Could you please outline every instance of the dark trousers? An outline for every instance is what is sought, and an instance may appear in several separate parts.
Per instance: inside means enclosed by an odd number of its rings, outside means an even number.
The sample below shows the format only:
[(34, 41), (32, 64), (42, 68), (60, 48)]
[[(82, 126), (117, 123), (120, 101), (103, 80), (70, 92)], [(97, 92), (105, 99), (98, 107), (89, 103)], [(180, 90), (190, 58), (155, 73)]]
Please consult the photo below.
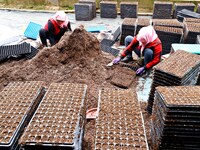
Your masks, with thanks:
[(51, 45), (52, 46), (56, 44), (64, 34), (66, 32), (61, 30), (61, 32), (57, 35), (49, 34), (49, 32), (48, 31), (44, 29), (40, 29), (39, 34), (41, 41), (44, 46), (47, 46), (47, 40), (48, 38)]
[[(144, 57), (144, 65), (145, 65), (152, 61), (153, 59), (153, 50), (149, 48), (144, 49), (143, 52), (142, 56), (141, 56), (140, 52), (141, 52), (138, 48), (134, 48), (134, 50), (133, 50), (137, 55), (139, 57)], [(133, 38), (132, 36), (127, 36), (125, 39), (125, 46), (128, 46), (131, 42)], [(128, 58), (132, 58), (132, 52), (130, 52), (127, 56)]]

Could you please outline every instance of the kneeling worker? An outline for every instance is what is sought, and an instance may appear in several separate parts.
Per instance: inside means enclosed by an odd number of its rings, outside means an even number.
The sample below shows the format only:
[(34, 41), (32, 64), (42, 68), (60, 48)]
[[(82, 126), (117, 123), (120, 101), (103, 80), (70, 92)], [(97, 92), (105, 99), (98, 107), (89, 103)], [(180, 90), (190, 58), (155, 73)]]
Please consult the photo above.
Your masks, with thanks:
[(125, 39), (125, 45), (126, 47), (120, 55), (120, 56), (116, 58), (113, 60), (113, 64), (117, 64), (123, 59), (126, 57), (126, 59), (132, 59), (132, 51), (134, 51), (138, 56), (139, 57), (144, 57), (144, 66), (140, 67), (136, 72), (136, 75), (140, 75), (144, 74), (147, 70), (151, 68), (155, 65), (159, 63), (161, 59), (162, 48), (162, 44), (155, 31), (153, 27), (152, 26), (148, 26), (140, 29), (139, 33), (134, 37), (130, 36), (127, 36)]
[(47, 40), (48, 38), (51, 45), (52, 46), (56, 44), (64, 34), (67, 31), (71, 31), (71, 25), (69, 20), (67, 16), (64, 11), (57, 11), (56, 14), (51, 17), (45, 25), (44, 28), (40, 29), (39, 34), (42, 44), (47, 47)]

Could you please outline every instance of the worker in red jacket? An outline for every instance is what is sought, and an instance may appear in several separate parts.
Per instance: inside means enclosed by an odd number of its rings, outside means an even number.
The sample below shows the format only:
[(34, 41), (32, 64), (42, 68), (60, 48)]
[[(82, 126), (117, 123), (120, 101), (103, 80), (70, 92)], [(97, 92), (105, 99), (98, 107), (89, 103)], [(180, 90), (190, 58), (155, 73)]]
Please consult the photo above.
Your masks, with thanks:
[(57, 11), (56, 14), (51, 17), (45, 25), (44, 28), (40, 29), (39, 34), (41, 41), (43, 45), (43, 46), (47, 46), (47, 40), (48, 38), (51, 45), (52, 46), (56, 44), (64, 34), (67, 31), (71, 31), (71, 27), (70, 22), (67, 16), (64, 11)]
[(125, 45), (126, 47), (118, 57), (113, 60), (113, 64), (118, 64), (122, 59), (131, 60), (132, 58), (132, 51), (134, 51), (138, 56), (139, 57), (144, 57), (144, 66), (142, 66), (136, 71), (136, 75), (140, 75), (144, 74), (147, 70), (151, 68), (155, 65), (159, 63), (161, 59), (162, 48), (162, 44), (155, 31), (153, 27), (152, 26), (148, 26), (140, 29), (139, 33), (134, 37), (130, 36), (127, 36), (125, 39)]

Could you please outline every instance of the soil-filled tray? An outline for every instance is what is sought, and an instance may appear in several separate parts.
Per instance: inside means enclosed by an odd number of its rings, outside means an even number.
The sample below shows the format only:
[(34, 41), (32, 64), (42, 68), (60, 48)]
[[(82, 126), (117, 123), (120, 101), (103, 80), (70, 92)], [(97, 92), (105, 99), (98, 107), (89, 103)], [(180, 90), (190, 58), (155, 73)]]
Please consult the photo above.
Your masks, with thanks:
[(74, 149), (78, 150), (81, 149), (80, 145), (83, 132), (84, 123), (85, 117), (85, 98), (87, 86), (83, 84), (63, 83), (52, 83), (48, 89), (38, 108), (26, 129), (20, 140), (22, 147), (29, 149), (37, 149), (38, 147), (41, 149)]
[(129, 88), (133, 81), (135, 76), (135, 71), (132, 70), (128, 68), (124, 67), (122, 68), (115, 68), (115, 72), (111, 80), (111, 84), (115, 85), (122, 88)]
[(142, 149), (148, 149), (145, 132), (143, 119), (140, 108), (137, 98), (136, 91), (132, 90), (112, 89), (103, 89), (99, 92), (98, 111), (98, 115), (96, 123), (96, 128), (95, 149), (105, 149), (137, 149), (135, 148)]
[(7, 149), (5, 150), (15, 149), (19, 146), (18, 143), (19, 136), (20, 136), (25, 127), (32, 116), (44, 93), (43, 82), (31, 81), (29, 82), (12, 82), (7, 85), (0, 94), (0, 128), (1, 128), (0, 133), (0, 149)]
[(158, 144), (155, 143), (155, 141), (160, 141), (159, 145), (160, 147), (165, 146), (165, 148), (169, 149), (173, 146), (178, 147), (182, 145), (184, 149), (189, 147), (196, 149), (200, 147), (199, 141), (200, 139), (200, 123), (199, 119), (200, 107), (200, 98), (199, 100), (200, 95), (199, 90), (200, 92), (200, 86), (173, 86), (168, 87), (166, 86), (161, 87), (161, 86), (156, 88), (154, 106), (152, 119), (152, 123), (151, 134), (153, 137), (152, 141), (158, 148)]

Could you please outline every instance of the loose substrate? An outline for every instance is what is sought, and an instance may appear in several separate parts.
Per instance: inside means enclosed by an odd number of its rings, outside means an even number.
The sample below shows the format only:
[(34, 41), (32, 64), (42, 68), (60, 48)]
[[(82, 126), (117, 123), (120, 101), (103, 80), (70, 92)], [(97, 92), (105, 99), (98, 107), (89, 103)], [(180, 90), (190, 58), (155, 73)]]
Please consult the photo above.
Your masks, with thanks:
[[(105, 66), (114, 58), (112, 55), (105, 53), (101, 51), (99, 42), (96, 37), (92, 34), (88, 32), (83, 28), (76, 28), (73, 32), (69, 32), (64, 35), (61, 39), (59, 43), (49, 48), (45, 48), (41, 49), (37, 55), (33, 59), (29, 60), (24, 59), (16, 60), (11, 60), (4, 62), (0, 64), (0, 92), (8, 84), (13, 81), (41, 81), (45, 82), (46, 89), (53, 82), (57, 83), (64, 82), (75, 83), (79, 83), (86, 84), (88, 88), (86, 97), (87, 97), (86, 105), (87, 109), (93, 108), (97, 107), (98, 103), (98, 93), (100, 89), (105, 88), (120, 88), (112, 84), (111, 85), (112, 76), (116, 74), (116, 70), (119, 72), (123, 70), (124, 68), (117, 65), (109, 68)], [(83, 149), (94, 149), (95, 131), (95, 120), (87, 120), (85, 128), (85, 134), (83, 142)], [(136, 82), (138, 78), (132, 78), (133, 80), (132, 84), (128, 87), (135, 89), (137, 82)], [(148, 121), (146, 123), (147, 138), (149, 133)], [(146, 103), (141, 104), (142, 110), (146, 107)], [(147, 119), (145, 111), (144, 114), (145, 120)]]

